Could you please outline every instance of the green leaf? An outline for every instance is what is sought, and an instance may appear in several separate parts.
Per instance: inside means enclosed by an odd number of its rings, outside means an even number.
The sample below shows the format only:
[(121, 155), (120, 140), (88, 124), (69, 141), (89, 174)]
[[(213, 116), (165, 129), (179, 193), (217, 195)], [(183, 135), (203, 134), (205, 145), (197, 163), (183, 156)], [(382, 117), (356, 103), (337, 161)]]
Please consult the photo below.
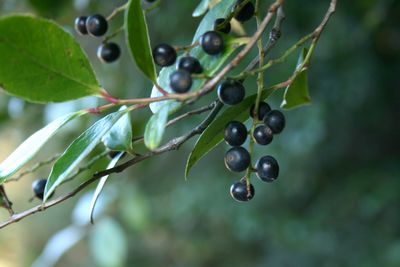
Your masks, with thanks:
[(101, 89), (98, 84), (93, 70), (85, 54), (73, 37), (56, 24), (48, 20), (24, 15), (7, 16), (0, 19), (0, 87), (10, 94), (32, 102), (42, 103), (67, 101), (91, 95), (100, 95)]
[(298, 60), (295, 72), (295, 76), (293, 81), (285, 90), (283, 102), (281, 103), (281, 107), (287, 109), (298, 107), (304, 105), (309, 104), (311, 101), (309, 93), (308, 80), (308, 73), (307, 69), (303, 70), (299, 69), (304, 61), (306, 57), (308, 51), (305, 47), (301, 53)]
[(195, 9), (192, 14), (193, 17), (198, 17), (203, 15), (207, 12), (209, 5), (209, 0), (201, 0), (201, 1)]
[(201, 35), (208, 31), (213, 30), (215, 20), (219, 18), (224, 18), (228, 16), (231, 12), (234, 5), (237, 1), (238, 0), (221, 0), (218, 4), (213, 7), (202, 20), (199, 25), (197, 29), (194, 37), (192, 43), (195, 43), (199, 39)]
[[(98, 199), (110, 175), (109, 175), (102, 177), (99, 182), (94, 193), (90, 206), (90, 221), (93, 225), (94, 221), (94, 217), (93, 219), (94, 211), (95, 207)], [(118, 162), (121, 158), (123, 156), (124, 152), (120, 152), (111, 160), (106, 169), (109, 169), (115, 167)]]
[(132, 55), (138, 67), (152, 82), (156, 82), (156, 72), (151, 50), (149, 35), (144, 12), (141, 5), (141, 0), (130, 0), (128, 8), (126, 12), (125, 18), (126, 26), (126, 39)]
[(76, 139), (69, 146), (55, 163), (52, 169), (46, 184), (43, 202), (45, 202), (54, 191), (57, 186), (61, 184), (88, 154), (94, 149), (101, 139), (115, 124), (119, 119), (129, 111), (129, 109), (125, 109), (110, 114), (96, 122)]
[[(118, 151), (127, 151), (131, 150), (132, 146), (132, 127), (131, 122), (130, 113), (126, 113), (111, 129), (102, 139), (105, 146), (111, 150)], [(127, 106), (123, 106), (120, 110), (125, 110)]]
[(71, 113), (61, 117), (55, 120), (40, 130), (33, 134), (28, 138), (7, 158), (0, 164), (0, 185), (8, 178), (14, 174), (19, 170), (34, 157), (51, 137), (56, 134), (59, 129), (67, 123), (72, 120), (82, 115), (88, 113), (85, 111), (80, 111)]
[(168, 116), (169, 107), (167, 105), (163, 107), (160, 110), (152, 116), (148, 122), (145, 129), (144, 140), (145, 145), (151, 150), (153, 150), (157, 148), (160, 144), (165, 130), (165, 126), (167, 122)]
[[(215, 147), (224, 140), (223, 134), (226, 124), (233, 120), (242, 122), (246, 121), (249, 117), (250, 112), (249, 111), (251, 106), (255, 103), (257, 97), (257, 93), (246, 98), (239, 104), (235, 106), (229, 107), (207, 127), (205, 131), (201, 134), (188, 158), (186, 165), (185, 174), (186, 179), (190, 171), (197, 162)], [(270, 96), (275, 90), (272, 86), (271, 88), (267, 89), (262, 92), (261, 99), (263, 100)]]

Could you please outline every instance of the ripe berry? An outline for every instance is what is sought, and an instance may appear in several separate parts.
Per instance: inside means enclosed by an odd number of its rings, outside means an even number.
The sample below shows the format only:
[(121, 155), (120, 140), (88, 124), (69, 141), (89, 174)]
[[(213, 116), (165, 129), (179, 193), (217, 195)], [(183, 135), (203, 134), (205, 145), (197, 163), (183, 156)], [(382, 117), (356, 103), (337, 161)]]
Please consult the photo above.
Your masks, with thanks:
[(177, 56), (176, 50), (171, 46), (167, 44), (158, 44), (153, 50), (153, 57), (156, 64), (162, 67), (169, 66), (175, 63)]
[(281, 112), (277, 110), (271, 110), (264, 118), (264, 123), (271, 129), (274, 134), (276, 134), (281, 133), (285, 126), (285, 118), (282, 112)]
[(267, 145), (272, 142), (273, 138), (273, 134), (271, 130), (265, 125), (260, 125), (255, 128), (253, 133), (253, 137), (256, 143), (262, 145)]
[(82, 35), (86, 35), (88, 33), (86, 25), (87, 17), (85, 16), (80, 16), (75, 19), (75, 28), (76, 32)]
[(103, 35), (107, 32), (108, 27), (108, 23), (107, 20), (101, 15), (97, 14), (95, 15), (89, 16), (86, 21), (86, 26), (88, 33), (94, 36), (99, 37)]
[(229, 33), (231, 29), (231, 25), (230, 22), (229, 22), (221, 28), (218, 28), (219, 25), (223, 24), (226, 20), (223, 18), (219, 18), (215, 20), (214, 25), (214, 31), (217, 31), (222, 32), (227, 34)]
[(218, 54), (222, 52), (224, 48), (224, 41), (220, 34), (214, 31), (209, 31), (205, 33), (204, 33), (200, 39), (200, 44), (205, 53), (209, 54), (210, 55), (214, 55)]
[[(271, 111), (271, 107), (265, 102), (261, 102), (259, 103), (258, 114), (258, 120), (263, 120), (264, 117), (267, 113)], [(256, 104), (253, 104), (250, 110), (250, 117), (254, 119), (255, 117), (254, 113), (255, 105)]]
[(98, 58), (104, 62), (109, 63), (113, 62), (118, 59), (121, 53), (119, 46), (115, 43), (111, 42), (109, 43), (108, 43), (100, 45), (97, 51), (97, 54)]
[(236, 121), (231, 121), (226, 125), (224, 133), (224, 138), (227, 143), (232, 146), (240, 146), (246, 141), (247, 137), (247, 131), (246, 127), (243, 123)]
[(245, 93), (245, 89), (243, 85), (240, 82), (232, 80), (226, 80), (219, 85), (217, 91), (218, 96), (221, 102), (227, 105), (234, 105), (239, 103), (244, 99)]
[(230, 193), (232, 197), (233, 198), (237, 201), (239, 202), (243, 202), (251, 200), (254, 197), (255, 193), (254, 187), (251, 183), (250, 185), (250, 189), (248, 193), (247, 186), (247, 185), (245, 181), (240, 181), (233, 184), (232, 185), (230, 189)]
[(262, 181), (269, 182), (275, 181), (279, 174), (279, 167), (278, 163), (274, 157), (270, 156), (263, 156), (257, 161), (255, 166), (256, 170), (256, 174)]
[(226, 152), (225, 157), (225, 164), (228, 169), (233, 172), (241, 172), (247, 169), (250, 164), (250, 155), (248, 151), (245, 148), (241, 147), (234, 147), (232, 148)]
[(48, 179), (39, 179), (41, 180), (37, 180), (32, 183), (32, 189), (36, 197), (40, 199), (43, 199), (45, 187), (47, 180)]
[(181, 70), (177, 70), (170, 75), (170, 86), (173, 90), (174, 92), (179, 93), (185, 93), (190, 90), (190, 89), (192, 85), (192, 79), (190, 74), (187, 70), (179, 69)]
[[(252, 2), (247, 2), (249, 3), (245, 4), (243, 8), (235, 15), (235, 19), (236, 19), (241, 22), (243, 22), (247, 21), (253, 17), (255, 13), (255, 8)], [(238, 0), (236, 6), (237, 6), (243, 2), (245, 0)]]
[(185, 56), (180, 59), (178, 65), (178, 69), (183, 69), (189, 72), (190, 73), (201, 73), (203, 70), (198, 59), (194, 57), (189, 56)]

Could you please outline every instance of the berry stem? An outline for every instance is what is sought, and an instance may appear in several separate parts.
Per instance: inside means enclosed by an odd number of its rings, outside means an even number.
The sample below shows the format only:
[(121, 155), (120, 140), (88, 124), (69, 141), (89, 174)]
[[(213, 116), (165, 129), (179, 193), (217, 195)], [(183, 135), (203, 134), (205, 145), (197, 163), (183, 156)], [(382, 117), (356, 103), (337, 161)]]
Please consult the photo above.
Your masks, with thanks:
[(112, 13), (106, 18), (107, 21), (111, 21), (113, 19), (118, 15), (123, 12), (128, 8), (129, 2), (127, 2), (127, 3), (114, 9)]
[(108, 42), (110, 42), (108, 41), (115, 37), (122, 32), (125, 28), (126, 27), (122, 26), (121, 27), (116, 30), (116, 31), (109, 35), (105, 37), (102, 43), (104, 44)]
[(146, 13), (147, 13), (155, 9), (161, 5), (162, 0), (158, 0), (148, 8), (144, 10)]
[(174, 48), (177, 52), (182, 51), (188, 52), (192, 49), (198, 46), (199, 46), (199, 42), (194, 42), (193, 44), (185, 46), (174, 46)]

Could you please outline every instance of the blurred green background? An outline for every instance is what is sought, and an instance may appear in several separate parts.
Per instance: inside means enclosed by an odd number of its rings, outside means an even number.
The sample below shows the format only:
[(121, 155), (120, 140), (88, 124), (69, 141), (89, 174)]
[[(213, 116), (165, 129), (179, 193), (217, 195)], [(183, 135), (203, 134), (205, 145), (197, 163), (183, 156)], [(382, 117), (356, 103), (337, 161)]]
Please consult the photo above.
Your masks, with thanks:
[[(255, 198), (247, 203), (237, 203), (229, 196), (229, 186), (241, 176), (230, 173), (224, 167), (223, 156), (228, 147), (222, 143), (194, 169), (188, 181), (184, 181), (184, 165), (195, 140), (188, 143), (180, 150), (149, 160), (111, 178), (101, 199), (95, 225), (88, 225), (88, 205), (94, 186), (71, 200), (6, 228), (0, 231), (0, 266), (77, 266), (166, 266), (183, 267), (218, 266), (320, 267), (341, 266), (400, 266), (400, 22), (400, 1), (392, 0), (339, 0), (338, 9), (321, 38), (309, 72), (312, 105), (285, 112), (288, 126), (267, 148), (258, 148), (256, 157), (269, 153), (277, 158), (281, 168), (280, 178), (273, 184), (265, 184), (252, 177), (256, 192)], [(69, 103), (45, 106), (30, 104), (0, 93), (0, 161), (5, 158), (26, 137), (59, 115), (85, 107), (97, 105), (97, 100), (90, 98)], [(101, 82), (113, 95), (123, 98), (148, 96), (152, 87), (140, 74), (132, 62), (121, 35), (114, 39), (122, 46), (123, 56), (116, 64), (104, 65), (96, 58), (96, 49), (102, 40), (86, 37), (76, 36), (92, 61)], [(97, 13), (107, 15), (125, 1), (91, 0), (0, 0), (0, 15), (16, 12), (29, 12), (55, 20), (73, 34), (73, 21), (76, 16)], [(153, 45), (162, 42), (184, 45), (189, 43), (200, 19), (190, 17), (199, 0), (164, 0), (160, 8), (147, 15)], [(283, 35), (270, 57), (277, 57), (301, 37), (312, 31), (320, 21), (330, 2), (326, 1), (285, 1), (286, 18), (282, 29)], [(17, 183), (7, 183), (6, 188), (17, 212), (40, 203), (36, 200), (29, 204), (32, 180), (47, 176), (49, 168), (45, 167), (35, 174), (27, 176)], [(97, 118), (83, 118), (71, 124), (51, 142), (36, 160), (42, 160), (62, 150)], [(267, 83), (282, 81), (293, 71), (298, 56), (294, 55), (285, 64), (271, 69), (265, 76)], [(167, 130), (167, 138), (186, 132), (201, 121), (201, 115)], [(139, 136), (151, 112), (143, 111), (132, 115), (135, 134)], [(57, 191), (60, 196), (89, 176), (88, 172), (77, 180)], [(282, 92), (278, 92), (268, 102), (277, 109), (282, 99)], [(250, 79), (245, 83), (249, 94), (255, 91), (255, 81)], [(124, 21), (120, 18), (112, 22), (111, 29), (117, 29)], [(244, 26), (250, 34), (255, 24), (253, 20)], [(0, 220), (8, 219), (7, 210), (0, 210)], [(108, 160), (97, 163), (96, 168), (103, 169)], [(209, 95), (202, 103), (213, 100), (216, 95)], [(271, 1), (262, 1), (266, 7)]]

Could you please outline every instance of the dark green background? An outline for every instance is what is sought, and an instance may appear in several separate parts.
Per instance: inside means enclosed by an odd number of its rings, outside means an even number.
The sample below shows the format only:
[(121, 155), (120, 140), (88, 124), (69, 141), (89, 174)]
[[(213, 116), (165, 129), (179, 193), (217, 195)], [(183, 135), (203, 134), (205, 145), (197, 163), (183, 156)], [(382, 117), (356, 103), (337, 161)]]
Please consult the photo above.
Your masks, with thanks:
[[(308, 267), (353, 266), (400, 266), (400, 110), (400, 2), (393, 0), (364, 0), (350, 1), (338, 0), (338, 9), (321, 38), (309, 72), (312, 105), (286, 112), (287, 128), (266, 148), (257, 148), (257, 155), (271, 154), (278, 159), (281, 169), (280, 177), (274, 184), (265, 184), (252, 177), (257, 196), (250, 202), (245, 204), (234, 202), (229, 195), (229, 186), (241, 177), (224, 169), (223, 156), (228, 147), (223, 144), (205, 158), (193, 171), (188, 181), (184, 180), (185, 159), (194, 143), (188, 143), (180, 151), (167, 154), (138, 165), (110, 180), (108, 195), (112, 200), (102, 218), (112, 218), (123, 231), (127, 243), (122, 266), (219, 266), (267, 266), (271, 267), (300, 266)], [(41, 252), (48, 239), (58, 231), (71, 224), (71, 212), (81, 194), (72, 200), (0, 231), (0, 266), (30, 266)], [(68, 110), (97, 105), (94, 100), (87, 100), (47, 107), (24, 103), (0, 93), (0, 159), (4, 159), (24, 138), (44, 125), (46, 119)], [(124, 37), (115, 38), (122, 47), (122, 59), (113, 65), (102, 65), (94, 55), (101, 40), (87, 37), (77, 37), (91, 59), (101, 82), (114, 96), (127, 97), (149, 96), (151, 85), (141, 75), (132, 62), (124, 44)], [(189, 43), (200, 20), (190, 16), (198, 1), (190, 0), (164, 0), (160, 8), (147, 16), (153, 45), (162, 42), (184, 45)], [(0, 15), (16, 12), (30, 12), (54, 19), (73, 33), (73, 19), (79, 15), (96, 13), (107, 14), (124, 1), (88, 1), (90, 5), (82, 10), (76, 9), (76, 3), (85, 1), (44, 1), (0, 0)], [(327, 1), (288, 1), (285, 5), (286, 18), (282, 31), (283, 35), (270, 57), (275, 58), (301, 37), (312, 31), (321, 19), (329, 4)], [(91, 250), (89, 241), (96, 225), (84, 228), (87, 236), (61, 258), (57, 266), (102, 266)], [(9, 183), (6, 187), (18, 211), (31, 206), (28, 200), (31, 196), (30, 184), (35, 178), (47, 175), (49, 169), (43, 168), (35, 175), (27, 176), (18, 183)], [(74, 123), (54, 139), (38, 158), (44, 159), (61, 150), (96, 118), (90, 118)], [(268, 84), (284, 80), (293, 71), (297, 56), (293, 55), (288, 62), (267, 72), (265, 77)], [(202, 119), (197, 117), (168, 130), (167, 137), (172, 137), (188, 130)], [(135, 135), (140, 134), (150, 111), (142, 111), (132, 116)], [(278, 109), (283, 92), (277, 92), (268, 103)], [(249, 94), (255, 91), (255, 80), (247, 80), (246, 85)], [(118, 28), (123, 20), (116, 19), (111, 26), (112, 30)], [(254, 30), (254, 21), (245, 25), (250, 34)], [(80, 181), (76, 181), (58, 192), (67, 191)], [(7, 218), (7, 212), (2, 210), (0, 214), (3, 220)], [(106, 255), (114, 250), (110, 248), (100, 252)], [(214, 94), (202, 102), (213, 100)], [(105, 167), (103, 161), (97, 168)], [(263, 1), (266, 7), (270, 1)]]

